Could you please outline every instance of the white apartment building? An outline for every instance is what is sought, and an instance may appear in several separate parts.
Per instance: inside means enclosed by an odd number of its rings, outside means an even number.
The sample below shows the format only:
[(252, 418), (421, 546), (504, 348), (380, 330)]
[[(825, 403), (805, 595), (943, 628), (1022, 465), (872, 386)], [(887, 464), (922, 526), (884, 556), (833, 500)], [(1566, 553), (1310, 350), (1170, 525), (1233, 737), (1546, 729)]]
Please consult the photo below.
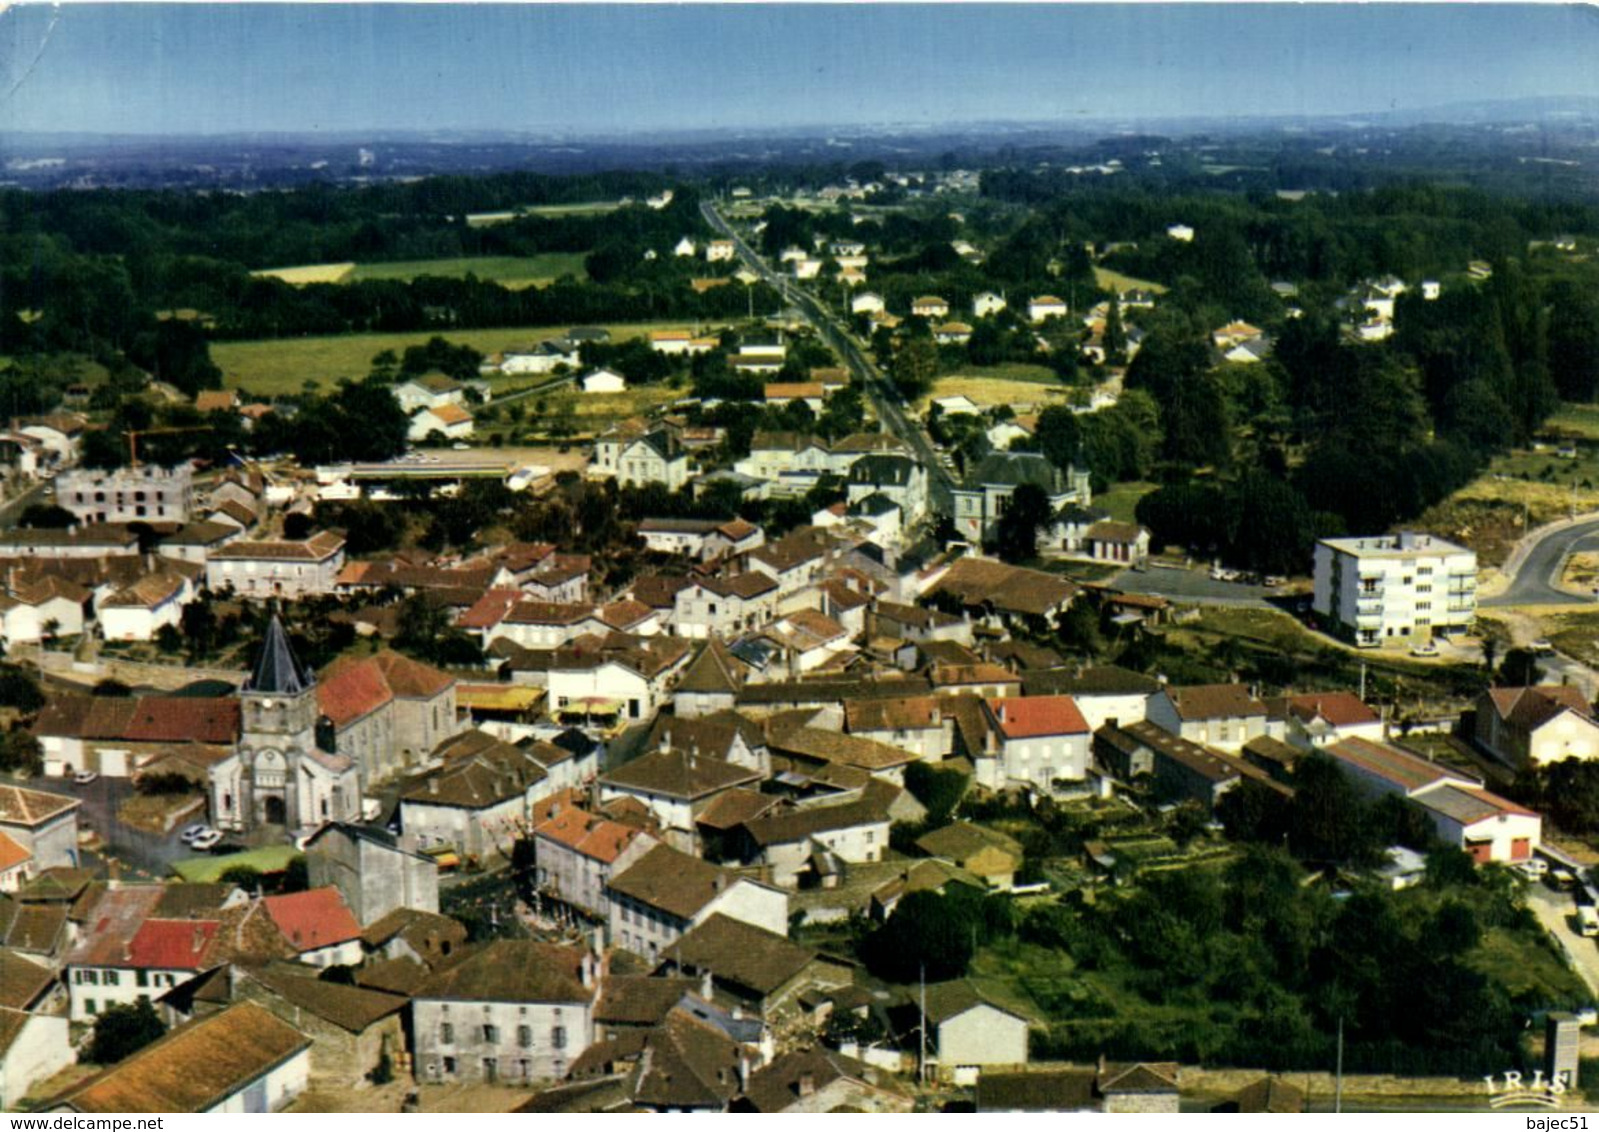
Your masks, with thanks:
[(1363, 646), (1406, 643), (1466, 631), (1475, 615), (1477, 562), (1474, 551), (1422, 532), (1403, 532), (1393, 535), (1319, 540), (1314, 553), (1314, 610), (1327, 620), (1328, 628)]

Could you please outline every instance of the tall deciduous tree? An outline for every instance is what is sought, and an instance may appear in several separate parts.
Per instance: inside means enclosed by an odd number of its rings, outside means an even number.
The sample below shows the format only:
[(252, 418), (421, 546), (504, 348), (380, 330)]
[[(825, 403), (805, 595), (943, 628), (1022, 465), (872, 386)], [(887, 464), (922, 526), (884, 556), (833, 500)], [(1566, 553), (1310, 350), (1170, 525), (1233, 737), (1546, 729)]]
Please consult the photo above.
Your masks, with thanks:
[(937, 376), (939, 363), (937, 349), (931, 337), (917, 335), (903, 342), (894, 353), (891, 369), (891, 376), (898, 392), (906, 401), (912, 401), (928, 392)]
[(996, 539), (999, 555), (1005, 561), (1013, 563), (1024, 561), (1037, 555), (1038, 530), (1052, 519), (1048, 497), (1042, 487), (1032, 483), (1024, 483), (1017, 486), (997, 524)]

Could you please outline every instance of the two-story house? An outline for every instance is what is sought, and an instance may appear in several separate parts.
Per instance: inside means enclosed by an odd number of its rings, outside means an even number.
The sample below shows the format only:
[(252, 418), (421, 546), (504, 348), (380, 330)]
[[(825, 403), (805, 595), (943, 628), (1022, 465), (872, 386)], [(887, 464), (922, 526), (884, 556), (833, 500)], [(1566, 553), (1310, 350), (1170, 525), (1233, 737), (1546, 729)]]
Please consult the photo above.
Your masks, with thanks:
[(499, 939), (483, 945), (466, 957), (435, 972), (417, 990), (412, 1001), (415, 1076), (422, 1083), (482, 1082), (524, 1084), (563, 1077), (594, 1039), (593, 1013), (601, 982), (600, 959), (586, 949), (532, 941)]

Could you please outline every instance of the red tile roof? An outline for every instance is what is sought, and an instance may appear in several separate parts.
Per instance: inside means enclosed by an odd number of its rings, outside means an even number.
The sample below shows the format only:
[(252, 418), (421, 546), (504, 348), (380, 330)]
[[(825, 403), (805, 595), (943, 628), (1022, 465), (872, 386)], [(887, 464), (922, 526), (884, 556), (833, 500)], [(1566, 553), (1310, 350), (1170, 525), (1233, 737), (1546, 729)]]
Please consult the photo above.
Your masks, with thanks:
[(993, 699), (988, 701), (989, 710), (996, 720), (1003, 735), (1008, 739), (1020, 739), (1067, 734), (1087, 733), (1090, 728), (1071, 696), (1066, 695), (1041, 696)]
[(449, 403), (424, 410), (438, 420), (449, 425), (472, 421), (470, 412), (458, 405)]
[(430, 698), (443, 692), (454, 682), (454, 678), (443, 672), (388, 650), (366, 659), (335, 665), (317, 686), (319, 709), (339, 727), (360, 718), (395, 698)]
[(468, 630), (479, 630), (492, 628), (500, 624), (522, 595), (518, 588), (497, 588), (486, 591), (458, 620), (458, 626)]
[(132, 968), (152, 970), (198, 970), (203, 966), (206, 953), (220, 926), (216, 920), (162, 920), (146, 919), (134, 934), (128, 946), (127, 962)]
[(264, 903), (267, 912), (285, 938), (298, 950), (303, 952), (331, 946), (360, 937), (361, 929), (338, 889), (330, 886), (286, 895), (266, 897)]
[(1579, 688), (1571, 685), (1538, 685), (1534, 686), (1492, 689), (1488, 694), (1495, 711), (1503, 719), (1529, 731), (1535, 729), (1564, 711), (1569, 710), (1584, 718), (1593, 719), (1593, 710)]
[(0, 874), (28, 861), (32, 856), (31, 852), (2, 831), (0, 831)]
[(534, 831), (536, 835), (550, 839), (571, 849), (584, 856), (606, 863), (612, 863), (640, 832), (635, 828), (603, 818), (599, 818), (575, 807), (562, 809), (554, 816), (537, 826)]
[(140, 698), (123, 737), (131, 740), (155, 742), (191, 742), (215, 744), (232, 744), (238, 739), (241, 726), (240, 702), (234, 697), (208, 699), (200, 698), (147, 696)]
[(1380, 722), (1380, 716), (1354, 694), (1349, 692), (1330, 692), (1298, 695), (1286, 697), (1289, 711), (1297, 717), (1308, 722), (1320, 718), (1335, 727), (1351, 726)]

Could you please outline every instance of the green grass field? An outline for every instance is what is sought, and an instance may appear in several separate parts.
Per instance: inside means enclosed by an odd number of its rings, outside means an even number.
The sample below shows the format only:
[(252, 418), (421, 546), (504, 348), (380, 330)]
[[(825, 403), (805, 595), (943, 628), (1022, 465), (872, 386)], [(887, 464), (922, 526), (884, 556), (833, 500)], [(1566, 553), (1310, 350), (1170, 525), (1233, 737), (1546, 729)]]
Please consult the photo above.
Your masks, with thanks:
[(1570, 434), (1590, 439), (1599, 440), (1599, 404), (1564, 403), (1559, 410), (1545, 421), (1545, 428), (1552, 433)]
[(472, 274), (481, 280), (495, 282), (512, 289), (546, 285), (566, 274), (586, 279), (583, 253), (551, 253), (532, 257), (469, 257), (363, 264), (357, 264), (348, 281), (387, 280), (407, 281), (424, 275), (457, 278)]
[(1124, 522), (1134, 522), (1137, 503), (1145, 496), (1157, 488), (1157, 484), (1150, 482), (1128, 482), (1115, 484), (1108, 490), (1095, 496), (1092, 505), (1109, 513), (1112, 519)]
[[(224, 373), (224, 387), (245, 389), (263, 398), (301, 392), (306, 380), (316, 381), (326, 390), (342, 377), (360, 379), (369, 372), (372, 357), (387, 349), (401, 355), (407, 346), (424, 345), (434, 332), (394, 334), (364, 334), (212, 343), (211, 356)], [(453, 342), (468, 344), (488, 355), (513, 347), (530, 346), (545, 338), (565, 333), (567, 326), (508, 328), (444, 332), (442, 336)], [(607, 325), (615, 341), (641, 336), (653, 330), (678, 327), (677, 323), (641, 323)], [(505, 379), (526, 387), (529, 378)]]

